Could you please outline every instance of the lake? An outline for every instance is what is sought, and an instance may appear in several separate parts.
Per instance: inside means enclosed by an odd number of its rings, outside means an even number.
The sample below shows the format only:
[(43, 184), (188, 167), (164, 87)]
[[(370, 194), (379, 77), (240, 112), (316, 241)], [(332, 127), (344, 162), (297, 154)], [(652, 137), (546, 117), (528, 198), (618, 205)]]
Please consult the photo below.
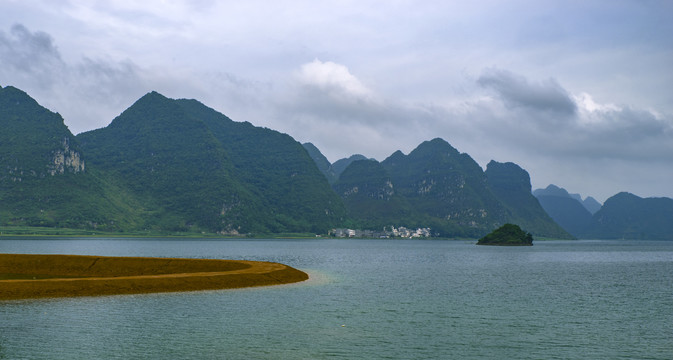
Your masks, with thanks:
[(0, 301), (0, 359), (320, 359), (673, 359), (673, 241), (536, 241), (534, 247), (482, 247), (468, 241), (424, 240), (363, 240), (335, 239), (281, 240), (145, 239), (60, 238), (56, 239), (0, 238), (0, 253), (68, 254), (238, 259), (281, 262), (310, 273), (308, 282), (271, 287), (199, 292), (11, 301)]

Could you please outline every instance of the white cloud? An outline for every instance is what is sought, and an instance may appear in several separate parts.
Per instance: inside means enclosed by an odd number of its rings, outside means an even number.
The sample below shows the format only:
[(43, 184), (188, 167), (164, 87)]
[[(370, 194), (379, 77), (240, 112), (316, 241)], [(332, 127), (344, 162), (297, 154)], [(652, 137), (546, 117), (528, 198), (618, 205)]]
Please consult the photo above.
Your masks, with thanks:
[(320, 91), (341, 100), (350, 101), (364, 100), (369, 101), (373, 100), (373, 93), (359, 79), (352, 75), (346, 66), (329, 61), (323, 62), (317, 59), (302, 65), (298, 73), (298, 80), (302, 85), (316, 88)]

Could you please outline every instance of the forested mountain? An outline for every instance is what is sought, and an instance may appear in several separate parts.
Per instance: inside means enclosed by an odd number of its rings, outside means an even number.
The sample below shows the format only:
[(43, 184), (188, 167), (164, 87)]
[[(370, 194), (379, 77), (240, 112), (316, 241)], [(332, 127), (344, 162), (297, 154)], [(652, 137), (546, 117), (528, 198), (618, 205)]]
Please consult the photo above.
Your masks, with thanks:
[(431, 227), (434, 234), (445, 236), (481, 236), (509, 221), (517, 221), (524, 224), (528, 230), (543, 236), (562, 238), (572, 237), (552, 221), (530, 193), (530, 181), (527, 173), (516, 165), (492, 163), (487, 174), (468, 154), (461, 154), (447, 142), (441, 139), (435, 139), (421, 144), (408, 155), (397, 151), (381, 163), (371, 160), (354, 161), (346, 168), (332, 188), (344, 199), (353, 223), (370, 225), (395, 224), (410, 227)]
[(289, 135), (265, 128), (256, 127), (247, 122), (236, 122), (195, 100), (177, 100), (180, 105), (205, 123), (222, 145), (234, 166), (236, 177), (255, 197), (260, 203), (253, 215), (257, 219), (249, 226), (254, 229), (262, 224), (264, 232), (306, 232), (323, 233), (342, 222), (346, 214), (342, 201), (333, 191), (303, 146)]
[(486, 178), (481, 168), (469, 155), (460, 153), (447, 142), (438, 138), (433, 140), (424, 142), (406, 156), (398, 151), (383, 161), (382, 165), (390, 175), (397, 192), (406, 198), (415, 210), (435, 219), (434, 229), (444, 234), (456, 233), (463, 236), (482, 236), (506, 222), (506, 211), (504, 207), (487, 187)]
[(236, 122), (195, 100), (173, 100), (155, 92), (147, 93), (105, 127), (73, 136), (60, 115), (47, 110), (25, 93), (13, 87), (0, 88), (0, 226), (33, 226), (87, 229), (121, 232), (134, 231), (238, 234), (303, 232), (324, 233), (336, 226), (380, 230), (385, 226), (430, 227), (433, 235), (479, 237), (506, 223), (515, 223), (538, 237), (572, 238), (551, 219), (578, 237), (615, 238), (670, 239), (673, 232), (673, 200), (665, 198), (642, 199), (627, 193), (616, 194), (592, 217), (579, 201), (562, 189), (551, 187), (532, 197), (529, 174), (514, 163), (490, 162), (485, 171), (468, 155), (458, 151), (442, 139), (427, 140), (407, 155), (397, 151), (381, 163), (358, 154), (331, 164), (311, 143), (302, 145), (288, 135), (244, 122)]
[(91, 157), (91, 164), (100, 168), (129, 189), (151, 209), (148, 215), (149, 226), (161, 229), (215, 231), (232, 234), (254, 232), (324, 232), (342, 220), (344, 211), (340, 199), (329, 191), (329, 186), (301, 145), (288, 136), (268, 129), (257, 128), (248, 123), (237, 123), (194, 100), (171, 100), (153, 91), (144, 96), (104, 128), (83, 133), (77, 136), (83, 148)]
[(46, 109), (21, 90), (10, 86), (0, 89), (0, 173), (0, 225), (94, 228), (113, 230), (138, 225), (139, 206), (124, 190), (107, 181), (98, 171), (89, 167), (88, 159), (82, 152), (79, 143), (65, 125), (61, 116)]

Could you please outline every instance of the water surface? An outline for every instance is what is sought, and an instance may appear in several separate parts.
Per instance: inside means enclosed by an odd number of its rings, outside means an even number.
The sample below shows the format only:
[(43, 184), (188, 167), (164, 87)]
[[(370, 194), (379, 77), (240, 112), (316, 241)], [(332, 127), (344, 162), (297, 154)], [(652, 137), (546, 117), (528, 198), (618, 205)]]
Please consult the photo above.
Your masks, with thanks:
[(540, 359), (598, 358), (607, 359), (673, 359), (673, 242), (625, 241), (539, 241), (532, 247), (480, 247), (471, 242), (427, 240), (210, 240), (65, 238), (0, 240), (0, 253), (78, 254), (117, 256), (149, 256), (257, 260), (281, 262), (308, 272), (312, 277), (308, 282), (281, 286), (223, 291), (11, 301), (0, 302), (0, 359), (182, 358), (201, 359), (414, 359), (425, 358), (486, 359), (495, 358)]

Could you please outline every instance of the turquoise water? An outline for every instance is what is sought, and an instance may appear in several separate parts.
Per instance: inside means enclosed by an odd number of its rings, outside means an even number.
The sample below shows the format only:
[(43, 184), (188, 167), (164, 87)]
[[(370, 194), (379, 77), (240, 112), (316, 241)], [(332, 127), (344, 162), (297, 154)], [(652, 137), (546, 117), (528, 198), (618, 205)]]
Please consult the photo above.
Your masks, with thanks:
[(61, 239), (39, 240), (0, 240), (0, 253), (56, 253), (122, 256), (158, 256), (261, 260), (285, 263), (308, 272), (312, 280), (298, 284), (238, 290), (60, 299), (9, 301), (0, 302), (0, 359), (131, 359), (506, 359), (673, 359), (673, 242), (587, 241), (539, 241), (532, 247), (479, 247), (470, 242), (418, 240), (265, 240)]

